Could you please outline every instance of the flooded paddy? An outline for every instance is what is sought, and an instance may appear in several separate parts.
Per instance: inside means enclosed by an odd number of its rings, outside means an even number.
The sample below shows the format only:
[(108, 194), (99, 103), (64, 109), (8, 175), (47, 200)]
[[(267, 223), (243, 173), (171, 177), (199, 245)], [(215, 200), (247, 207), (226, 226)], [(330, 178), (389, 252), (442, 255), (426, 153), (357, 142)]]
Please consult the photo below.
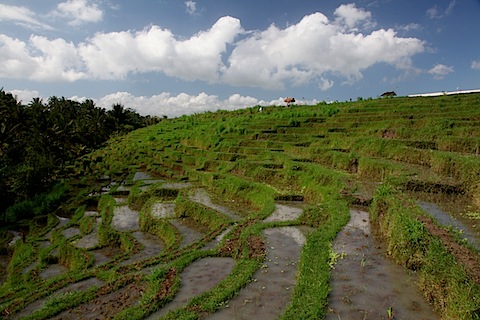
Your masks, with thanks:
[(104, 282), (99, 280), (96, 278), (90, 278), (67, 286), (57, 291), (49, 296), (45, 298), (40, 299), (26, 306), (22, 311), (15, 315), (12, 319), (20, 319), (42, 308), (45, 303), (50, 299), (54, 298), (74, 292), (86, 290), (94, 286), (100, 286), (104, 284)]
[[(331, 278), (332, 290), (329, 299), (327, 319), (406, 319), (438, 319), (415, 286), (416, 277), (386, 258), (382, 244), (375, 241), (370, 230), (368, 212), (352, 210), (350, 223), (339, 233), (333, 247), (337, 260)], [(266, 252), (262, 266), (253, 274), (252, 279), (235, 297), (228, 301), (215, 313), (207, 315), (205, 319), (277, 319), (289, 304), (296, 282), (300, 256), (308, 234), (313, 229), (303, 226), (287, 226), (262, 230)], [(171, 311), (183, 307), (193, 298), (213, 288), (231, 273), (236, 263), (235, 259), (224, 257), (210, 257), (198, 260), (186, 267), (180, 275), (181, 285), (179, 291), (165, 307), (151, 315), (146, 319), (157, 319)], [(146, 289), (145, 284), (139, 281), (102, 295), (98, 295), (95, 299), (80, 306), (63, 311), (53, 319), (108, 319), (127, 307), (136, 304)], [(166, 248), (160, 237), (139, 230), (139, 212), (128, 207), (124, 198), (115, 198), (116, 204), (111, 225), (116, 231), (130, 233), (143, 248), (118, 264), (125, 266), (157, 256)], [(77, 247), (86, 249), (94, 258), (94, 268), (111, 261), (124, 252), (118, 247), (99, 247), (97, 229), (102, 219), (96, 210), (88, 210), (84, 215), (97, 217), (91, 233), (81, 235), (78, 226), (64, 228), (69, 220), (61, 217), (56, 228), (62, 228), (62, 234)], [(182, 236), (181, 249), (203, 238), (204, 233), (176, 216), (174, 202), (166, 201), (153, 204), (150, 214), (157, 219), (168, 219)], [(277, 201), (271, 215), (259, 223), (296, 221), (303, 212), (304, 201)], [(236, 221), (241, 221), (243, 215), (238, 211), (214, 202), (206, 190), (198, 187), (190, 192), (190, 199), (219, 212)], [(105, 284), (96, 278), (91, 278), (70, 285), (52, 294), (51, 298), (74, 291), (79, 291)], [(67, 272), (67, 268), (59, 264), (52, 264), (38, 274), (42, 280)], [(15, 314), (15, 319), (27, 316), (42, 307), (47, 299), (30, 302), (21, 312)], [(202, 249), (214, 249), (234, 227), (232, 225)], [(165, 183), (163, 187), (186, 188), (191, 187), (188, 183)], [(141, 273), (147, 274), (158, 265), (151, 265)], [(43, 237), (50, 239), (50, 233)], [(139, 175), (137, 181), (143, 176)]]
[(177, 293), (172, 301), (163, 308), (149, 316), (147, 319), (157, 319), (170, 311), (181, 307), (187, 304), (189, 300), (213, 288), (225, 278), (229, 275), (235, 265), (235, 260), (231, 258), (213, 257), (208, 258), (204, 258), (196, 261), (186, 268), (181, 275), (181, 286), (178, 293)]
[(297, 227), (282, 227), (264, 230), (264, 236), (266, 240), (267, 256), (262, 266), (253, 276), (253, 281), (248, 284), (238, 295), (226, 303), (225, 307), (219, 310), (214, 314), (206, 318), (210, 320), (237, 319), (275, 319), (283, 312), (289, 301), (295, 284), (295, 279), (302, 246), (306, 239), (304, 234)]
[(233, 220), (236, 221), (241, 219), (238, 215), (231, 210), (221, 205), (213, 203), (209, 195), (205, 189), (197, 189), (194, 194), (190, 196), (191, 200), (202, 204), (219, 212), (227, 216)]
[(424, 320), (439, 319), (431, 307), (423, 298), (416, 286), (416, 278), (414, 274), (410, 273), (402, 267), (396, 264), (385, 256), (385, 249), (382, 244), (376, 241), (370, 231), (369, 216), (367, 212), (355, 210), (351, 210), (351, 220), (338, 235), (333, 245), (333, 249), (337, 256), (337, 261), (332, 271), (331, 282), (332, 290), (330, 294), (327, 319), (331, 320), (344, 319), (412, 319)]
[(471, 220), (462, 217), (457, 215), (453, 216), (443, 210), (436, 204), (422, 201), (418, 202), (418, 204), (422, 209), (432, 217), (441, 225), (445, 227), (452, 227), (457, 230), (461, 232), (462, 236), (475, 248), (480, 252), (480, 228)]

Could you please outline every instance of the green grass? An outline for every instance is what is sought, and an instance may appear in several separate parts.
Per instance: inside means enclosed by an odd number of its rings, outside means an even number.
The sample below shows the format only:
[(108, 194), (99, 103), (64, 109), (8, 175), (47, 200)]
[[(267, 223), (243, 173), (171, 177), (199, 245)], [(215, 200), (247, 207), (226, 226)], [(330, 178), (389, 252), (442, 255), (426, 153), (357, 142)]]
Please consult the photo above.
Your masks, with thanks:
[[(34, 209), (39, 218), (26, 222), (30, 232), (26, 242), (19, 241), (14, 247), (1, 249), (11, 255), (7, 279), (0, 287), (0, 310), (16, 313), (28, 304), (72, 283), (95, 276), (107, 282), (113, 291), (132, 281), (141, 281), (147, 287), (136, 306), (127, 306), (115, 319), (143, 319), (172, 299), (180, 286), (180, 272), (197, 259), (220, 255), (219, 249), (201, 250), (203, 246), (228, 227), (233, 227), (226, 237), (237, 245), (229, 255), (237, 261), (232, 273), (212, 289), (192, 299), (185, 307), (167, 314), (164, 319), (197, 319), (222, 307), (244, 287), (261, 264), (261, 258), (251, 256), (247, 241), (260, 236), (264, 228), (288, 225), (305, 225), (313, 227), (302, 252), (293, 296), (283, 315), (282, 319), (321, 319), (326, 315), (330, 288), (331, 244), (338, 232), (348, 222), (348, 202), (356, 192), (363, 197), (375, 197), (370, 212), (374, 227), (383, 237), (394, 260), (421, 275), (419, 285), (427, 299), (448, 319), (478, 319), (480, 288), (465, 273), (461, 266), (436, 237), (430, 235), (417, 218), (421, 213), (412, 199), (398, 191), (405, 190), (414, 197), (414, 191), (453, 193), (471, 207), (463, 215), (480, 212), (480, 94), (427, 98), (359, 99), (355, 102), (321, 103), (314, 106), (264, 107), (261, 114), (256, 107), (233, 111), (209, 112), (167, 120), (110, 140), (105, 147), (86, 156), (74, 165), (75, 178), (85, 186), (72, 201), (61, 208), (73, 218), (66, 227), (79, 227), (80, 235), (68, 240), (58, 230), (52, 232), (52, 242), (44, 248), (40, 245), (46, 234), (59, 224), (53, 208), (70, 190), (66, 185), (51, 193), (19, 204), (8, 211), (7, 217), (28, 216), (28, 211)], [(112, 228), (111, 224), (116, 203), (114, 197), (118, 184), (109, 193), (99, 197), (98, 210), (101, 221), (97, 227), (96, 217), (84, 216), (87, 193), (98, 191), (94, 180), (105, 175), (118, 182), (125, 181), (130, 188), (127, 200), (129, 208), (139, 211), (139, 229), (159, 236), (167, 248), (157, 256), (126, 266), (119, 264), (141, 248), (130, 232), (121, 232)], [(101, 288), (96, 288), (52, 298), (44, 307), (27, 318), (32, 319), (47, 319), (62, 311), (92, 300)], [(168, 218), (157, 218), (152, 213), (152, 207), (159, 202), (175, 205), (175, 218), (206, 231), (201, 239), (181, 249), (182, 236)], [(286, 196), (301, 197), (307, 205), (299, 220), (278, 223), (262, 223), (275, 210), (275, 200)], [(99, 239), (97, 249), (106, 247), (120, 249), (120, 254), (106, 264), (94, 267), (91, 252), (73, 246), (72, 242), (96, 229)], [(242, 220), (234, 222), (223, 214), (190, 200), (188, 193), (196, 188), (204, 188), (237, 211)], [(145, 171), (157, 178), (175, 182), (188, 181), (192, 187), (182, 191), (162, 187), (161, 182), (150, 185), (132, 181), (135, 171)], [(69, 272), (43, 281), (37, 275), (55, 261), (69, 267)], [(162, 285), (172, 275), (174, 280), (168, 294), (159, 298)], [(147, 266), (153, 268), (151, 275), (134, 280), (134, 275)], [(36, 261), (38, 265), (25, 275), (22, 271)], [(0, 238), (5, 244), (10, 237), (2, 229)]]
[(419, 286), (424, 295), (444, 319), (478, 319), (480, 315), (480, 302), (477, 298), (480, 293), (480, 285), (468, 275), (463, 267), (445, 247), (439, 238), (430, 234), (418, 219), (423, 213), (410, 199), (388, 187), (382, 187), (377, 191), (371, 210), (372, 222), (377, 225), (381, 235), (387, 243), (389, 255), (400, 264), (420, 275)]

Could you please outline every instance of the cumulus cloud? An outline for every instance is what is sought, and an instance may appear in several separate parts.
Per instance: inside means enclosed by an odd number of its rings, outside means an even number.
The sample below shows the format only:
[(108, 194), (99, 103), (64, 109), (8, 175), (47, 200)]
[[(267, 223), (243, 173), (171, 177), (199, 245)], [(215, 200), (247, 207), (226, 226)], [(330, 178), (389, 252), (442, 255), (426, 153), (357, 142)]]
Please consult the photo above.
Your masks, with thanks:
[(78, 26), (85, 23), (93, 23), (101, 21), (103, 18), (103, 12), (96, 3), (90, 3), (86, 0), (68, 0), (68, 1), (57, 4), (57, 9), (53, 13), (53, 15), (65, 18), (70, 20), (69, 24), (73, 26)]
[(31, 29), (44, 29), (48, 30), (52, 29), (52, 27), (38, 20), (35, 13), (29, 9), (25, 7), (21, 6), (15, 6), (0, 4), (0, 21), (11, 21), (18, 25)]
[(236, 35), (242, 31), (239, 19), (229, 17), (221, 17), (208, 31), (203, 31), (185, 40), (177, 40), (171, 31), (154, 26), (136, 33), (126, 32), (98, 33), (86, 42), (79, 45), (78, 51), (90, 75), (99, 79), (123, 79), (130, 73), (143, 72), (162, 72), (169, 76), (175, 77), (186, 80), (200, 80), (215, 82), (222, 64), (222, 55), (226, 50), (227, 44), (232, 43)]
[[(50, 40), (44, 37), (32, 35), (28, 43), (0, 34), (0, 59), (2, 62), (2, 68), (0, 68), (0, 77), (25, 79), (48, 82), (57, 81), (74, 81), (85, 78), (85, 74), (77, 70), (81, 67), (82, 63), (77, 54), (77, 49), (73, 43), (60, 39)], [(32, 55), (32, 51), (40, 53), (37, 55)]]
[(25, 105), (30, 103), (33, 99), (34, 98), (40, 97), (40, 93), (36, 90), (20, 90), (14, 89), (16, 90), (11, 90), (9, 91), (13, 96), (17, 98), (17, 102), (18, 101)]
[(202, 113), (207, 111), (228, 110), (233, 110), (240, 109), (257, 105), (272, 105), (276, 104), (283, 105), (283, 99), (274, 100), (268, 102), (248, 96), (242, 96), (239, 94), (234, 94), (226, 99), (219, 99), (217, 95), (212, 95), (202, 92), (197, 95), (190, 95), (186, 93), (182, 93), (175, 95), (166, 92), (148, 97), (146, 96), (135, 96), (127, 92), (117, 92), (96, 100), (96, 105), (101, 108), (110, 109), (113, 104), (120, 103), (126, 107), (131, 108), (143, 115), (151, 115), (173, 117), (177, 117), (186, 114)]
[[(224, 73), (224, 81), (233, 85), (252, 86), (275, 89), (282, 89), (287, 81), (295, 85), (300, 85), (314, 81), (320, 85), (324, 84), (328, 74), (334, 74), (344, 77), (348, 83), (359, 80), (363, 77), (362, 71), (378, 63), (386, 63), (405, 71), (412, 68), (412, 56), (425, 50), (424, 42), (415, 38), (399, 38), (393, 29), (380, 29), (367, 34), (350, 31), (345, 33), (345, 26), (339, 24), (339, 19), (332, 23), (323, 13), (315, 13), (306, 16), (297, 24), (281, 29), (272, 24), (267, 30), (258, 32), (251, 36), (238, 42), (228, 60), (229, 66)], [(355, 20), (353, 13), (347, 23), (348, 28), (355, 26), (360, 19), (366, 19), (367, 15), (358, 15)], [(341, 20), (345, 20), (346, 14), (342, 13)]]
[[(122, 104), (125, 108), (130, 108), (142, 115), (160, 116), (158, 117), (166, 116), (170, 118), (210, 111), (225, 110), (231, 111), (251, 107), (258, 105), (265, 106), (285, 106), (284, 97), (279, 97), (269, 101), (262, 100), (249, 96), (244, 96), (237, 93), (232, 95), (225, 99), (221, 99), (216, 95), (211, 95), (204, 92), (194, 95), (183, 93), (173, 95), (168, 92), (164, 92), (151, 96), (135, 96), (128, 92), (116, 92), (97, 99), (93, 99), (97, 107), (110, 110), (114, 104)], [(16, 90), (5, 90), (11, 93), (23, 104), (29, 104), (33, 98), (39, 98), (45, 101), (49, 98), (43, 96), (36, 90)], [(88, 97), (72, 96), (67, 99), (81, 102), (85, 101)], [(302, 99), (302, 103), (312, 105), (318, 103), (317, 99), (309, 100)]]
[(350, 30), (358, 30), (357, 28), (360, 23), (363, 23), (363, 27), (374, 27), (375, 23), (371, 19), (371, 13), (362, 9), (357, 8), (355, 4), (342, 4), (336, 9), (334, 13), (336, 17), (336, 23), (341, 26), (346, 27)]
[(480, 70), (480, 61), (474, 61), (476, 60), (472, 61), (471, 66), (472, 69), (476, 70)]
[[(335, 11), (333, 20), (318, 12), (305, 16), (297, 23), (281, 29), (273, 24), (264, 30), (244, 31), (239, 19), (227, 16), (219, 19), (210, 29), (200, 31), (189, 38), (180, 38), (167, 29), (154, 25), (139, 31), (100, 32), (78, 44), (61, 39), (50, 39), (33, 35), (27, 42), (0, 34), (0, 59), (3, 63), (0, 76), (14, 78), (25, 78), (38, 81), (73, 81), (84, 79), (121, 80), (132, 74), (158, 72), (174, 78), (190, 81), (197, 80), (239, 86), (252, 86), (270, 89), (281, 89), (288, 85), (299, 86), (312, 83), (326, 91), (334, 85), (333, 77), (341, 77), (346, 84), (362, 79), (364, 70), (378, 63), (388, 64), (404, 73), (409, 73), (413, 69), (411, 57), (425, 51), (425, 42), (416, 38), (399, 37), (394, 29), (371, 30), (375, 25), (369, 12), (349, 4), (339, 6)], [(96, 5), (83, 0), (69, 0), (58, 5), (58, 11), (77, 17), (75, 24), (87, 21), (86, 12), (93, 11), (91, 21), (101, 20), (101, 12)]]
[(436, 65), (427, 72), (432, 75), (433, 75), (434, 79), (440, 80), (444, 78), (449, 74), (453, 72), (454, 72), (454, 68), (450, 66), (447, 66), (443, 64), (438, 64)]

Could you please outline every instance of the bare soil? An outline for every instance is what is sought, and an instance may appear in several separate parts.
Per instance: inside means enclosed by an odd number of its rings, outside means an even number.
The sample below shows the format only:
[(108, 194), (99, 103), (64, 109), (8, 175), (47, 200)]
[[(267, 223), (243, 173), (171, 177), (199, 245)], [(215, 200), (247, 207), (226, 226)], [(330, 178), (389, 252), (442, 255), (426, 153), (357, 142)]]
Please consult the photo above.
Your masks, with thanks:
[(92, 301), (75, 308), (63, 312), (53, 319), (60, 320), (70, 319), (74, 320), (79, 319), (91, 320), (100, 319), (109, 319), (122, 310), (127, 307), (135, 304), (145, 289), (143, 285), (137, 282), (133, 282), (120, 289), (105, 295), (98, 294), (96, 298)]
[(450, 232), (434, 223), (430, 217), (420, 217), (418, 221), (422, 222), (425, 227), (429, 233), (440, 238), (443, 244), (448, 251), (462, 264), (469, 275), (480, 285), (480, 257), (478, 253), (462, 245), (455, 241)]

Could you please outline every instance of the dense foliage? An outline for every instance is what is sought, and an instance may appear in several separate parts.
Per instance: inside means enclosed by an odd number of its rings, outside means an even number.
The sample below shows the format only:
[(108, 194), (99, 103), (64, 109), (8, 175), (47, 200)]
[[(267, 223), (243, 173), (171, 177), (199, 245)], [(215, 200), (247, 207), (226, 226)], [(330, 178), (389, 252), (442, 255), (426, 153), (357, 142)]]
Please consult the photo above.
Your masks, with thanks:
[(134, 111), (119, 104), (114, 105), (112, 109), (107, 111), (101, 108), (96, 107), (92, 99), (81, 102), (74, 101), (63, 98), (51, 97), (46, 104), (40, 98), (34, 98), (28, 105), (24, 105), (11, 94), (0, 89), (0, 220), (5, 221), (5, 209), (18, 201), (30, 198), (39, 193), (43, 192), (62, 176), (66, 165), (70, 161), (100, 146), (112, 135), (124, 133), (143, 127), (149, 124), (157, 122), (158, 118), (144, 117)]

